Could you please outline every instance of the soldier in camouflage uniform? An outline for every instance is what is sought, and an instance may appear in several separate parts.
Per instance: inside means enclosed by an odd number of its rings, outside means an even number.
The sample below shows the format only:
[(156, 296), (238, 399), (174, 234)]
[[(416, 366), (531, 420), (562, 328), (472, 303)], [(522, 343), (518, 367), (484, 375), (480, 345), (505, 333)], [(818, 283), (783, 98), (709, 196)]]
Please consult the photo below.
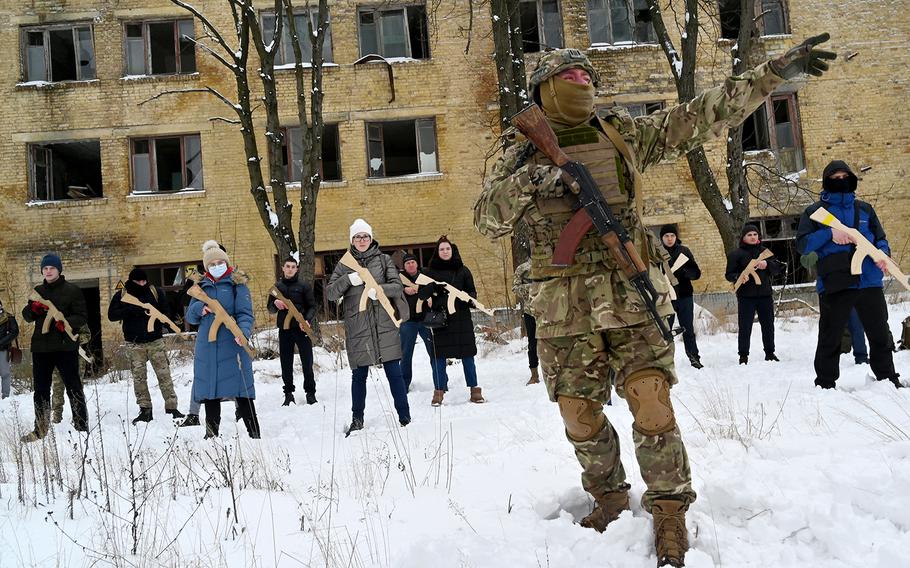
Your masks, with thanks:
[(531, 264), (529, 259), (516, 267), (513, 279), (512, 291), (518, 299), (522, 313), (522, 317), (528, 342), (528, 351), (529, 367), (531, 376), (526, 385), (536, 384), (540, 383), (538, 370), (539, 362), (537, 348), (536, 327), (536, 320), (530, 309), (530, 299), (529, 295), (530, 283), (529, 273)]
[[(576, 200), (560, 177), (564, 173), (528, 142), (514, 143), (496, 163), (475, 206), (475, 227), (491, 239), (508, 235), (519, 220), (527, 222), (531, 235), (530, 307), (537, 320), (539, 353), (550, 398), (559, 405), (567, 436), (582, 467), (582, 486), (595, 497), (595, 509), (580, 524), (601, 531), (629, 507), (628, 488), (616, 434), (603, 412), (612, 375), (618, 395), (626, 399), (634, 418), (633, 435), (636, 456), (647, 488), (642, 497), (642, 507), (653, 514), (658, 565), (682, 566), (688, 543), (684, 512), (695, 499), (688, 460), (669, 396), (669, 387), (677, 382), (673, 364), (673, 344), (665, 342), (629, 282), (593, 229), (581, 242), (571, 266), (558, 268), (550, 263), (561, 230), (571, 218)], [(584, 53), (573, 49), (553, 51), (543, 55), (529, 82), (535, 101), (540, 104), (562, 147), (572, 160), (585, 164), (650, 269), (651, 279), (660, 296), (658, 311), (664, 317), (672, 313), (659, 247), (650, 232), (644, 229), (635, 199), (641, 198), (640, 175), (650, 165), (672, 160), (739, 124), (785, 81), (804, 73), (820, 75), (836, 55), (812, 48), (829, 38), (824, 35), (812, 38), (779, 58), (738, 76), (684, 104), (634, 119), (618, 106), (595, 116), (593, 102), (599, 77)]]

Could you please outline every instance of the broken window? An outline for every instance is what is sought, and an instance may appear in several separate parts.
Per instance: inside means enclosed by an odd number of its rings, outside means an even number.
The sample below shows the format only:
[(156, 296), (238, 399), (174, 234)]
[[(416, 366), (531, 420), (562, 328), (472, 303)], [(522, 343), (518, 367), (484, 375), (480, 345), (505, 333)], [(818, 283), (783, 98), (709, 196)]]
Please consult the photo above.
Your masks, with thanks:
[(799, 261), (800, 257), (796, 244), (796, 235), (799, 223), (799, 216), (785, 216), (781, 217), (758, 218), (748, 222), (754, 224), (759, 228), (759, 233), (762, 237), (762, 244), (772, 251), (775, 258), (786, 266), (786, 270), (773, 278), (772, 284), (777, 285), (785, 284), (789, 285), (813, 282), (815, 281), (815, 268), (804, 268)]
[(147, 75), (193, 73), (196, 69), (193, 19), (146, 22), (131, 22), (124, 25), (125, 66), (127, 75)]
[(646, 0), (587, 0), (588, 21), (591, 44), (600, 43), (614, 44), (619, 43), (656, 43), (656, 36), (651, 21), (651, 16)]
[[(320, 174), (323, 181), (338, 181), (342, 180), (341, 171), (338, 124), (325, 124), (323, 131)], [(286, 136), (284, 136), (283, 147), (284, 164), (287, 168), (287, 181), (292, 182), (301, 182), (302, 172), (303, 149), (301, 128), (297, 127), (287, 128)]]
[(429, 59), (429, 46), (426, 9), (425, 4), (398, 8), (381, 9), (377, 8), (361, 8), (359, 12), (359, 25), (360, 55), (377, 54), (387, 58), (400, 57), (418, 59)]
[[(307, 24), (307, 12), (295, 13), (295, 24), (302, 57), (305, 62), (312, 62), (312, 43)], [(295, 60), (292, 44), (290, 38), (290, 30), (286, 16), (282, 16), (282, 34), (275, 57), (275, 65), (293, 64)], [(270, 44), (274, 38), (274, 31), (276, 19), (274, 11), (263, 13), (261, 17), (263, 40), (266, 45)], [(328, 26), (325, 31), (323, 46), (323, 57), (325, 62), (333, 62), (331, 30), (331, 26)], [(318, 8), (310, 8), (309, 13), (309, 18), (315, 33), (318, 22)]]
[(655, 102), (631, 103), (623, 103), (622, 105), (629, 113), (633, 117), (645, 116), (661, 110), (665, 107), (662, 101)]
[(563, 48), (562, 20), (557, 0), (521, 0), (519, 5), (523, 47), (524, 53), (538, 52), (550, 48)]
[(31, 178), (30, 183), (31, 200), (50, 201), (73, 199), (86, 199), (102, 197), (102, 184), (100, 140), (94, 139), (77, 141), (33, 144), (28, 145)]
[(45, 81), (49, 82), (91, 80), (96, 78), (92, 29), (90, 25), (70, 25), (39, 28), (25, 28), (23, 41), (25, 45), (23, 52), (25, 57), (24, 67), (26, 81)]
[(201, 146), (199, 134), (181, 136), (146, 138), (135, 138), (131, 140), (132, 190), (136, 193), (177, 191), (185, 189), (203, 189)]
[(743, 151), (770, 149), (776, 154), (781, 172), (790, 173), (804, 169), (804, 153), (798, 117), (798, 109), (796, 93), (774, 95), (760, 107), (743, 123)]
[[(790, 33), (786, 7), (783, 0), (753, 0), (757, 27), (761, 36)], [(739, 0), (719, 0), (719, 18), (722, 38), (737, 40), (739, 35), (741, 9)]]
[(368, 177), (391, 177), (423, 173), (438, 172), (437, 150), (434, 118), (367, 123), (368, 169)]

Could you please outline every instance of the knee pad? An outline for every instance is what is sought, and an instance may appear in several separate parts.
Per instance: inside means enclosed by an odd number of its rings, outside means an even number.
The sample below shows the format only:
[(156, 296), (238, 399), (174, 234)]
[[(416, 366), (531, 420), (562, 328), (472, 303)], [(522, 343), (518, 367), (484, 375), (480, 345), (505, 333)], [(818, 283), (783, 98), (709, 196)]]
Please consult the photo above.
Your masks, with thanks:
[(624, 383), (625, 396), (634, 418), (633, 427), (639, 432), (648, 436), (658, 435), (673, 430), (676, 426), (674, 413), (669, 396), (669, 383), (664, 372), (654, 367), (637, 371), (627, 376)]
[(566, 429), (568, 437), (572, 440), (579, 442), (584, 442), (593, 439), (603, 428), (606, 422), (606, 418), (602, 411), (603, 407), (601, 403), (587, 399), (560, 395), (557, 401)]

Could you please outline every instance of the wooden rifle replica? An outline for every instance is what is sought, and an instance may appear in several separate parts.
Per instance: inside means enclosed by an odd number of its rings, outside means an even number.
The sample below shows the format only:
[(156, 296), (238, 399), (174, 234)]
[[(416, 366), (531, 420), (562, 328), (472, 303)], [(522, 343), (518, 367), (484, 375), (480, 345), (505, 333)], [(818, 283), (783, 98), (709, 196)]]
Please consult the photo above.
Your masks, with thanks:
[[(418, 284), (414, 283), (403, 273), (399, 273), (399, 278), (403, 285), (406, 287), (418, 288)], [(416, 313), (421, 313), (424, 301), (424, 300), (418, 298), (415, 309)]]
[(243, 348), (251, 357), (255, 357), (255, 352), (250, 345), (248, 340), (236, 322), (227, 312), (219, 301), (208, 296), (197, 283), (192, 285), (187, 291), (188, 295), (204, 303), (212, 312), (215, 318), (208, 332), (208, 338), (209, 342), (216, 342), (218, 330), (222, 324), (239, 340)]
[(758, 263), (775, 255), (768, 249), (765, 250), (761, 251), (758, 257), (751, 260), (744, 270), (739, 276), (733, 286), (733, 291), (735, 292), (751, 277), (757, 286), (763, 284), (757, 273), (757, 267)]
[(658, 294), (650, 279), (647, 266), (639, 255), (631, 238), (625, 228), (615, 216), (587, 168), (581, 162), (572, 162), (559, 146), (557, 137), (548, 123), (543, 112), (536, 104), (532, 104), (512, 117), (509, 121), (537, 148), (562, 170), (561, 180), (577, 197), (577, 211), (562, 231), (558, 240), (551, 263), (555, 266), (569, 266), (573, 264), (575, 253), (581, 241), (592, 227), (599, 233), (601, 241), (606, 245), (615, 261), (642, 299), (647, 310), (657, 326), (664, 340), (668, 343), (673, 342), (673, 333), (657, 310)]
[(61, 311), (51, 302), (42, 297), (38, 292), (33, 290), (28, 297), (29, 300), (38, 302), (47, 307), (47, 312), (41, 328), (42, 335), (49, 333), (52, 321), (58, 321), (63, 323), (64, 331), (78, 346), (78, 353), (83, 359), (89, 363), (93, 363), (93, 359), (87, 355), (79, 343), (79, 338)]
[[(456, 310), (455, 304), (455, 300), (458, 299), (475, 306), (475, 308), (491, 316), (494, 316), (493, 311), (487, 308), (481, 303), (467, 293), (458, 289), (450, 284), (434, 280), (423, 274), (419, 274), (413, 283), (401, 273), (400, 278), (405, 286), (413, 287), (417, 286), (433, 284), (445, 287), (448, 293), (447, 310), (449, 314), (454, 314)], [(423, 300), (418, 300), (416, 309), (417, 313), (421, 313)]]
[(360, 298), (359, 309), (362, 312), (366, 310), (369, 297), (369, 291), (371, 288), (376, 290), (377, 299), (390, 317), (396, 327), (400, 327), (402, 321), (396, 318), (394, 308), (381, 287), (367, 268), (361, 266), (348, 250), (339, 262), (357, 273), (364, 282), (364, 290)]
[(123, 289), (121, 292), (121, 302), (138, 307), (144, 310), (146, 314), (149, 318), (146, 330), (150, 333), (154, 332), (155, 327), (155, 323), (159, 321), (171, 328), (174, 333), (180, 333), (181, 329), (171, 320), (151, 304), (143, 302)]
[(288, 330), (292, 320), (296, 320), (301, 328), (310, 338), (314, 340), (315, 336), (311, 327), (304, 317), (292, 302), (288, 299), (274, 285), (269, 289), (269, 294), (278, 300), (282, 301), (287, 307), (287, 312), (281, 329)]
[(677, 259), (670, 268), (671, 272), (675, 273), (684, 265), (690, 260), (685, 254), (680, 254)]
[(862, 272), (862, 262), (868, 256), (875, 262), (884, 261), (890, 275), (894, 277), (905, 289), (910, 290), (910, 278), (902, 272), (899, 266), (885, 253), (876, 247), (858, 230), (845, 225), (823, 207), (819, 207), (809, 218), (821, 224), (847, 233), (853, 238), (856, 248), (851, 260), (851, 274), (859, 276)]

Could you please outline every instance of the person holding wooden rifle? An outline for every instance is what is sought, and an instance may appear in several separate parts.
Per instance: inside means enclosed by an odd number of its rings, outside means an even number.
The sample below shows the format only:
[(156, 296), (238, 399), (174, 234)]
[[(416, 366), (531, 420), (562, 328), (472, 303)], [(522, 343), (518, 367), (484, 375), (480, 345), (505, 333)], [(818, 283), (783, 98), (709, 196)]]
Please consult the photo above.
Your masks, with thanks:
[(398, 328), (400, 321), (389, 307), (393, 299), (401, 297), (403, 288), (397, 268), (388, 256), (380, 251), (378, 242), (374, 240), (372, 227), (362, 219), (355, 219), (349, 230), (350, 249), (335, 267), (325, 291), (329, 301), (342, 301), (347, 356), (352, 370), (352, 421), (346, 434), (363, 429), (366, 398), (366, 383), (370, 366), (382, 364), (390, 388), (400, 425), (404, 427), (411, 422), (410, 410), (400, 364), (402, 354)]
[[(583, 469), (582, 484), (595, 498), (596, 508), (580, 524), (601, 531), (629, 507), (628, 489), (617, 437), (603, 412), (614, 373), (617, 393), (628, 401), (634, 418), (633, 437), (640, 468), (648, 488), (642, 497), (642, 507), (653, 515), (658, 563), (681, 567), (688, 543), (684, 512), (695, 499), (687, 455), (674, 416), (668, 389), (678, 381), (674, 372), (672, 336), (665, 320), (672, 310), (665, 277), (661, 274), (657, 247), (646, 235), (639, 212), (643, 171), (653, 164), (673, 160), (742, 122), (782, 84), (807, 72), (820, 76), (835, 55), (813, 47), (829, 38), (825, 34), (805, 42), (778, 58), (725, 82), (685, 103), (634, 119), (618, 105), (595, 114), (595, 98), (600, 79), (588, 58), (575, 48), (543, 53), (528, 83), (533, 99), (542, 109), (545, 119), (524, 122), (537, 141), (519, 139), (494, 166), (475, 205), (475, 228), (492, 239), (509, 235), (520, 220), (528, 225), (531, 244), (532, 307), (538, 322), (538, 349), (550, 398), (559, 404), (567, 436)], [(600, 199), (596, 199), (590, 180), (595, 181)], [(561, 244), (562, 230), (571, 229)], [(584, 204), (575, 195), (586, 194)], [(559, 263), (551, 263), (558, 250)]]
[(43, 439), (49, 429), (51, 384), (54, 368), (59, 371), (72, 406), (74, 430), (88, 432), (88, 414), (85, 396), (79, 370), (79, 348), (78, 335), (74, 332), (87, 323), (87, 310), (84, 296), (80, 288), (68, 282), (62, 274), (63, 266), (59, 256), (51, 253), (44, 256), (41, 261), (43, 280), (29, 296), (29, 301), (22, 311), (24, 320), (35, 324), (31, 342), (35, 416), (35, 426), (32, 432), (22, 437), (22, 442), (31, 442)]
[[(885, 259), (877, 260), (865, 255), (857, 275), (850, 268), (862, 239), (886, 255), (890, 255), (890, 249), (884, 229), (872, 205), (856, 198), (857, 177), (846, 162), (835, 159), (823, 169), (822, 190), (819, 201), (808, 207), (801, 216), (797, 233), (797, 246), (803, 255), (817, 254), (817, 287), (820, 311), (818, 341), (814, 362), (816, 376), (815, 385), (824, 389), (834, 388), (839, 375), (839, 362), (841, 337), (854, 308), (869, 341), (869, 364), (877, 380), (891, 382), (897, 389), (903, 386), (894, 367), (891, 337), (888, 326), (888, 312), (883, 290), (883, 277), (890, 270)], [(858, 230), (859, 236), (815, 220), (811, 217), (823, 208), (845, 227)]]
[[(261, 438), (260, 427), (254, 403), (255, 392), (252, 362), (248, 340), (254, 325), (253, 307), (246, 274), (232, 267), (227, 253), (221, 249), (216, 241), (210, 240), (203, 245), (203, 263), (206, 271), (198, 285), (190, 288), (188, 294), (193, 297), (187, 309), (186, 322), (199, 326), (195, 346), (194, 375), (191, 399), (200, 401), (205, 407), (206, 438), (218, 437), (219, 433), (222, 400), (235, 399), (239, 416), (244, 422), (250, 438)], [(213, 339), (209, 337), (213, 329), (217, 330)]]
[(438, 363), (435, 354), (432, 332), (423, 322), (427, 312), (423, 310), (423, 306), (418, 312), (418, 304), (420, 300), (418, 296), (419, 288), (415, 281), (422, 273), (416, 256), (409, 253), (402, 256), (403, 268), (401, 275), (408, 281), (404, 288), (405, 299), (408, 303), (410, 315), (408, 321), (402, 323), (399, 330), (402, 353), (401, 367), (406, 390), (409, 391), (412, 379), (412, 361), (418, 335), (425, 346), (430, 362), (434, 388), (437, 383), (438, 371)]
[[(11, 393), (11, 383), (12, 371), (11, 367), (13, 363), (14, 353), (21, 357), (21, 351), (19, 351), (17, 339), (19, 334), (19, 327), (15, 317), (12, 313), (6, 312), (3, 307), (2, 302), (0, 302), (0, 398), (5, 399), (9, 397)], [(12, 344), (16, 340), (16, 347)]]
[[(277, 323), (279, 342), (279, 352), (284, 388), (284, 401), (282, 406), (288, 406), (292, 403), (296, 403), (294, 395), (295, 391), (293, 369), (294, 346), (297, 347), (304, 377), (303, 387), (308, 405), (315, 404), (317, 400), (315, 394), (316, 386), (313, 368), (313, 343), (305, 330), (311, 331), (316, 312), (316, 303), (311, 286), (299, 279), (299, 268), (297, 260), (292, 257), (287, 257), (282, 264), (282, 277), (273, 286), (284, 299), (279, 299), (273, 294), (268, 295), (267, 308), (270, 313), (277, 313)], [(304, 318), (305, 322), (298, 322), (289, 308)], [(284, 325), (290, 317), (289, 325)], [(289, 306), (286, 301), (294, 304)]]
[(779, 361), (775, 353), (774, 322), (774, 305), (772, 295), (772, 277), (783, 271), (783, 265), (773, 257), (768, 249), (762, 245), (757, 225), (748, 223), (742, 228), (740, 246), (728, 253), (725, 276), (728, 281), (735, 284), (738, 309), (738, 344), (739, 364), (748, 364), (753, 323), (756, 313), (760, 324), (765, 361)]
[[(667, 224), (660, 227), (660, 237), (664, 248), (670, 256), (668, 264), (677, 282), (674, 287), (676, 294), (676, 299), (670, 301), (683, 329), (682, 335), (686, 354), (692, 366), (697, 369), (703, 368), (699, 354), (694, 326), (694, 306), (692, 281), (701, 278), (701, 271), (690, 249), (683, 245), (678, 235), (678, 227), (674, 224)], [(674, 319), (671, 315), (670, 326), (672, 327)]]
[(108, 319), (113, 322), (120, 320), (133, 379), (134, 392), (140, 413), (131, 423), (150, 422), (153, 418), (153, 407), (147, 383), (147, 362), (152, 364), (165, 405), (165, 412), (175, 419), (185, 417), (178, 409), (178, 399), (172, 379), (163, 334), (166, 323), (172, 326), (171, 331), (179, 332), (179, 328), (168, 319), (167, 299), (163, 291), (148, 282), (148, 275), (143, 268), (134, 268), (130, 272), (122, 290), (118, 290), (111, 299), (108, 310)]
[[(477, 351), (470, 303), (459, 299), (455, 299), (455, 313), (447, 313), (447, 325), (433, 330), (437, 375), (437, 379), (431, 405), (438, 406), (442, 404), (444, 395), (448, 388), (448, 378), (446, 368), (446, 359), (461, 359), (466, 383), (470, 390), (470, 403), (485, 403), (481, 388), (478, 383), (475, 359)], [(436, 248), (423, 274), (441, 284), (429, 284), (420, 288), (419, 297), (428, 301), (431, 308), (438, 309), (446, 309), (450, 293), (444, 284), (448, 284), (473, 298), (478, 296), (471, 271), (464, 265), (457, 247), (444, 235), (437, 240)]]

